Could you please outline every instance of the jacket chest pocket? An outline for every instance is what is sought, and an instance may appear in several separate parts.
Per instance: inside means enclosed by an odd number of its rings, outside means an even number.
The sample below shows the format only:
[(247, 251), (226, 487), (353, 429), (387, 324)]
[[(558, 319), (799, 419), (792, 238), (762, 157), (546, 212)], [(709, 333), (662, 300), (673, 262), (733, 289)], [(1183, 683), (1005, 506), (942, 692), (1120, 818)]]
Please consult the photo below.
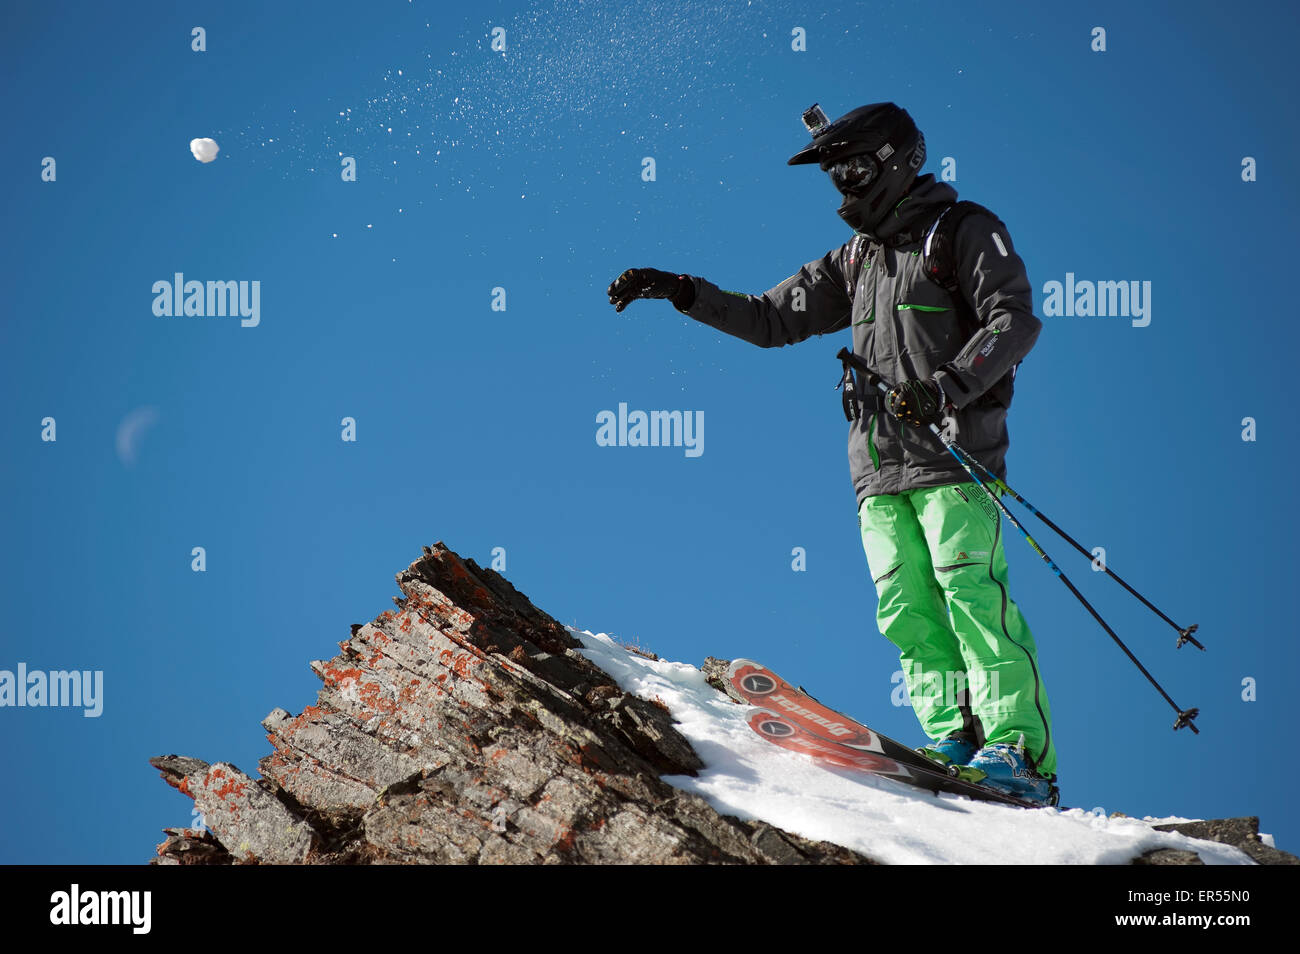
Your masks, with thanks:
[(903, 350), (911, 355), (935, 358), (935, 366), (953, 358), (965, 343), (960, 334), (961, 316), (957, 303), (947, 291), (921, 274), (918, 262), (911, 262), (912, 267), (900, 274), (891, 297), (892, 318)]

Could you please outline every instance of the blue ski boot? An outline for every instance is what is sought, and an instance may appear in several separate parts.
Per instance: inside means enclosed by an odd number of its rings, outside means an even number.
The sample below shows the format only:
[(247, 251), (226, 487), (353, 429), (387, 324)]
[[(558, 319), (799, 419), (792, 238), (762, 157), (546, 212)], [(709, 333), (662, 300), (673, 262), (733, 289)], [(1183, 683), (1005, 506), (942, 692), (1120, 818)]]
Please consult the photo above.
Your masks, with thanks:
[(1028, 765), (1024, 758), (1023, 740), (1016, 746), (1003, 743), (988, 745), (976, 752), (967, 764), (954, 774), (963, 779), (1041, 806), (1053, 806), (1059, 802), (1059, 792), (1055, 784), (1055, 776), (1049, 777), (1041, 776)]
[(970, 737), (955, 734), (917, 749), (918, 753), (936, 763), (937, 767), (946, 770), (951, 766), (965, 766), (976, 753), (978, 747)]

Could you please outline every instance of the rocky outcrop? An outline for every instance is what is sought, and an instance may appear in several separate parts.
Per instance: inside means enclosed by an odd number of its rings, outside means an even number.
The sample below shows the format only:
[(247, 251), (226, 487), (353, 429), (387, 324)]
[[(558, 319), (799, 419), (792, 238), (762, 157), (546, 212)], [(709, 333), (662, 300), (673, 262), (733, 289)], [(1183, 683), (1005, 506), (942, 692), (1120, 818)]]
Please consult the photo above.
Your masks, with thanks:
[[(231, 764), (170, 755), (149, 760), (167, 782), (196, 801), (204, 829), (166, 829), (153, 864), (654, 863), (870, 864), (873, 860), (845, 848), (721, 814), (702, 799), (663, 782), (662, 775), (693, 775), (703, 765), (662, 704), (630, 695), (579, 652), (580, 642), (500, 576), (438, 544), (397, 576), (397, 608), (353, 629), (335, 658), (311, 664), (323, 684), (315, 703), (295, 715), (277, 707), (262, 723), (274, 751), (260, 762), (256, 779)], [(1238, 847), (1261, 864), (1296, 864), (1300, 859), (1262, 843), (1256, 817), (1164, 825), (1157, 828)], [(1202, 864), (1196, 852), (1164, 847), (1135, 859), (1134, 864)], [(725, 694), (728, 661), (708, 657), (701, 668), (709, 682)]]
[(154, 864), (505, 863), (871, 863), (853, 851), (719, 814), (706, 801), (662, 782), (660, 775), (693, 775), (702, 764), (663, 706), (627, 694), (577, 651), (579, 642), (500, 576), (438, 544), (398, 576), (398, 606), (365, 625), (355, 625), (335, 658), (311, 665), (324, 684), (315, 703), (296, 716), (277, 708), (262, 722), (273, 749), (255, 779), (232, 765), (170, 755), (150, 760), (166, 781), (195, 800), (207, 830), (167, 829)]
[[(1192, 838), (1231, 845), (1240, 849), (1259, 864), (1300, 865), (1299, 857), (1263, 843), (1259, 831), (1259, 818), (1254, 816), (1236, 818), (1196, 821), (1152, 826), (1157, 830), (1181, 833)], [(1198, 865), (1203, 863), (1195, 852), (1172, 849), (1158, 849), (1135, 860), (1134, 864), (1148, 864)]]

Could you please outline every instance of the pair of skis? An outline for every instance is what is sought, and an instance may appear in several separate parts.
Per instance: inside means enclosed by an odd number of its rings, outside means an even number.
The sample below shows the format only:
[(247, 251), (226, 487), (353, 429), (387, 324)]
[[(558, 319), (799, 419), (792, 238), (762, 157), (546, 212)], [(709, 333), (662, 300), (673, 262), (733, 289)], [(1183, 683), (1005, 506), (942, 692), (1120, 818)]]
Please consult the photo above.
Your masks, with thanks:
[(758, 708), (749, 716), (749, 726), (760, 736), (781, 747), (806, 754), (819, 764), (889, 778), (926, 791), (959, 794), (975, 799), (1033, 809), (1041, 806), (948, 774), (944, 769), (913, 749), (884, 736), (821, 703), (760, 664), (748, 659), (735, 659), (728, 670), (728, 682), (736, 694)]

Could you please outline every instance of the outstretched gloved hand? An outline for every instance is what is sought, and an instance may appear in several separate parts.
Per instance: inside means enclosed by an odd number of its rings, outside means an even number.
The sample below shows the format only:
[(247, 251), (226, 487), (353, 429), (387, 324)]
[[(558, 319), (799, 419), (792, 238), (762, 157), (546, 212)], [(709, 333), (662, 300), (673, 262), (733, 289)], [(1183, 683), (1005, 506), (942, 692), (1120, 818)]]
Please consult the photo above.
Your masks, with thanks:
[(671, 299), (675, 306), (682, 309), (690, 307), (694, 297), (694, 287), (688, 277), (650, 268), (634, 268), (625, 271), (608, 287), (609, 302), (614, 305), (617, 312), (621, 312), (631, 301), (638, 299)]

